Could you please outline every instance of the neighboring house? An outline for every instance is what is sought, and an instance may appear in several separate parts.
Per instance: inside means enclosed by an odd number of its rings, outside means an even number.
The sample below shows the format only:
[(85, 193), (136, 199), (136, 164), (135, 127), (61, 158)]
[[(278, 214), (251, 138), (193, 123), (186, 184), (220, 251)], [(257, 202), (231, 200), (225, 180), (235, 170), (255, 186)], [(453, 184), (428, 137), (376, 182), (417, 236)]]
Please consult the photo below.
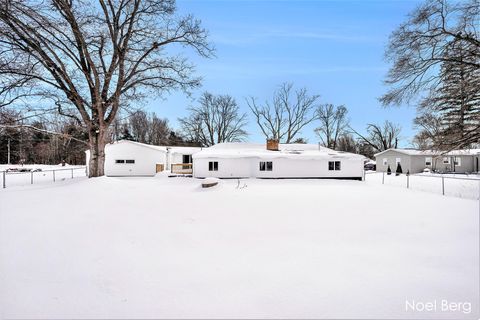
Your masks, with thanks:
[(409, 172), (412, 173), (419, 173), (426, 169), (442, 172), (470, 173), (479, 171), (479, 161), (480, 149), (456, 150), (443, 154), (441, 152), (428, 150), (424, 151), (413, 149), (389, 149), (382, 152), (375, 154), (376, 162), (376, 170), (380, 172), (386, 172), (389, 165), (393, 173), (395, 171), (399, 162), (402, 168), (403, 173)]
[[(170, 170), (172, 164), (190, 164), (190, 174), (191, 172), (192, 154), (200, 150), (202, 148), (190, 147), (175, 147), (157, 146), (126, 140), (121, 140), (106, 145), (105, 150), (105, 176), (153, 176), (157, 173), (166, 170)], [(89, 164), (90, 153), (88, 149), (86, 152), (86, 163)]]
[(350, 153), (336, 151), (316, 145), (308, 144), (282, 144), (267, 142), (267, 146), (263, 144), (243, 143), (221, 143), (208, 148), (204, 148), (193, 155), (193, 176), (199, 178), (211, 177), (224, 178), (246, 178), (250, 177), (263, 178), (335, 178), (362, 179), (363, 173), (364, 156)]

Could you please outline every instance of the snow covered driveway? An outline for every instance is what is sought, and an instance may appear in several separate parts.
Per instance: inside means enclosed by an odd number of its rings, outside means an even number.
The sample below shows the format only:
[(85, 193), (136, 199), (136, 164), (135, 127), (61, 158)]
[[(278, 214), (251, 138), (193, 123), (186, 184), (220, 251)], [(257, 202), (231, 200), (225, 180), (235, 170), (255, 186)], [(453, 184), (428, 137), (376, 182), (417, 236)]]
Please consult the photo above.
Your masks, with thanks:
[[(10, 318), (326, 318), (479, 319), (479, 224), (478, 201), (454, 198), (400, 188), (388, 188), (356, 181), (310, 180), (242, 180), (237, 189), (237, 180), (228, 180), (213, 188), (201, 189), (201, 180), (163, 177), (153, 178), (102, 178), (65, 181), (50, 185), (8, 188), (0, 191), (0, 317)], [(456, 310), (441, 310), (442, 300), (463, 305)], [(419, 310), (423, 304), (436, 301), (437, 310)], [(417, 310), (407, 310), (406, 303), (416, 303)]]

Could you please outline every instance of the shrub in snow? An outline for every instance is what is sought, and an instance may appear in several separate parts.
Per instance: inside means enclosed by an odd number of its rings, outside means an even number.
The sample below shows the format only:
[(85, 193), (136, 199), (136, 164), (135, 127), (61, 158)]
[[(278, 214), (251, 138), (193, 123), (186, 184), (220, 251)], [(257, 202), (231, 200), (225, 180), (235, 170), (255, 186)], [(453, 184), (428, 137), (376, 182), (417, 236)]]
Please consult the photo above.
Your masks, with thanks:
[(387, 175), (390, 175), (392, 172), (390, 166), (391, 165), (388, 165), (387, 170)]
[(399, 162), (397, 165), (396, 172), (396, 176), (397, 176), (403, 173), (402, 170), (401, 165)]
[(426, 168), (422, 170), (424, 171), (422, 172), (426, 173), (430, 173), (432, 171), (428, 168)]

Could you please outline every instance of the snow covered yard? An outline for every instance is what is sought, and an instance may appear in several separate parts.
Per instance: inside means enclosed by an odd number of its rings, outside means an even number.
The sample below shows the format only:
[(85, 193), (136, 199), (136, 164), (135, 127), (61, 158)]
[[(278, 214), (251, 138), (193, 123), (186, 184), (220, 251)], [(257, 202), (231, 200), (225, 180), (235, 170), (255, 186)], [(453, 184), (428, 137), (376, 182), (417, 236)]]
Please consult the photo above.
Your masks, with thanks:
[[(216, 188), (200, 189), (201, 180), (160, 176), (155, 178), (115, 178), (75, 179), (47, 185), (8, 188), (0, 191), (0, 317), (9, 318), (325, 318), (479, 319), (479, 224), (478, 201), (354, 181), (314, 180), (240, 180), (224, 180)], [(437, 311), (406, 311), (406, 300), (423, 303), (438, 302)], [(442, 312), (440, 302), (462, 303), (463, 309)]]

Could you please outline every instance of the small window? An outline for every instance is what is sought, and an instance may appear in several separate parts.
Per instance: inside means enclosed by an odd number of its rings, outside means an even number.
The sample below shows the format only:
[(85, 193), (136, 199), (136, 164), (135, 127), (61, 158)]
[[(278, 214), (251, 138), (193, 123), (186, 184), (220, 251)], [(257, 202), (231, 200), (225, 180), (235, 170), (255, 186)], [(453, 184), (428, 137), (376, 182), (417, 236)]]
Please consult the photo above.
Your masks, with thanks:
[(209, 171), (218, 171), (218, 162), (216, 161), (210, 161), (209, 164)]
[(388, 159), (387, 158), (383, 158), (383, 165), (386, 166), (388, 165)]
[(262, 171), (273, 171), (273, 162), (260, 162), (259, 165), (259, 170)]
[(459, 157), (455, 157), (454, 160), (454, 165), (457, 166), (461, 166), (461, 158)]
[(431, 166), (432, 164), (432, 158), (430, 157), (426, 157), (425, 160), (425, 166)]
[(259, 170), (261, 171), (265, 171), (266, 166), (265, 163), (266, 162), (260, 162), (259, 165)]
[(134, 164), (135, 162), (135, 160), (126, 160), (124, 161), (128, 164)]
[(269, 171), (273, 171), (273, 162), (267, 162), (266, 165), (266, 170)]
[(125, 160), (117, 160), (119, 159), (115, 160), (115, 163), (118, 164), (124, 164), (125, 162)]
[(341, 162), (339, 161), (335, 161), (335, 171), (337, 171), (341, 170)]
[(443, 157), (443, 164), (450, 164), (450, 158), (448, 157)]
[(182, 155), (182, 162), (183, 164), (192, 163), (192, 155)]
[(339, 161), (329, 161), (328, 165), (329, 171), (337, 171), (341, 170), (341, 162)]

